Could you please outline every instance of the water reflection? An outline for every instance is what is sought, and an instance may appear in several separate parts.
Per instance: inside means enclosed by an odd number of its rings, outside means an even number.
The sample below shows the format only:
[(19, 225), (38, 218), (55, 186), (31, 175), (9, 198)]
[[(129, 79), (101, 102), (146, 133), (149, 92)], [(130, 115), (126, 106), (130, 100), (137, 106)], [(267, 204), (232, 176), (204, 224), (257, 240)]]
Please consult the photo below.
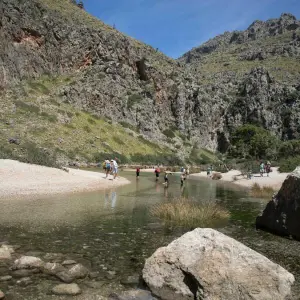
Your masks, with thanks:
[(117, 192), (114, 190), (110, 192), (105, 192), (104, 204), (104, 208), (107, 209), (109, 206), (112, 210), (113, 209), (117, 206)]

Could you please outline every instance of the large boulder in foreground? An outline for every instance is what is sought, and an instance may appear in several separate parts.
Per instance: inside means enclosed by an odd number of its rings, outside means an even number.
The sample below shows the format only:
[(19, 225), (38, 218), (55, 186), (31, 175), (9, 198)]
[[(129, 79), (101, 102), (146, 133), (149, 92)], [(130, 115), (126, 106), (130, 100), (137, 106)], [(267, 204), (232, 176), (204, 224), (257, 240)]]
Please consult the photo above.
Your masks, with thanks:
[(259, 228), (268, 230), (281, 235), (292, 235), (295, 239), (300, 239), (300, 167), (297, 167), (294, 172), (290, 174), (284, 182), (280, 190), (267, 205), (261, 216), (257, 217), (256, 222), (256, 227)]
[(291, 286), (294, 282), (294, 276), (277, 264), (274, 263), (265, 257), (235, 240), (219, 232), (212, 229), (201, 229), (199, 228), (185, 234), (165, 247), (159, 248), (151, 257), (147, 259), (143, 271), (143, 277), (154, 295), (159, 297), (163, 300), (172, 300), (219, 299), (280, 300), (285, 299), (291, 294)]

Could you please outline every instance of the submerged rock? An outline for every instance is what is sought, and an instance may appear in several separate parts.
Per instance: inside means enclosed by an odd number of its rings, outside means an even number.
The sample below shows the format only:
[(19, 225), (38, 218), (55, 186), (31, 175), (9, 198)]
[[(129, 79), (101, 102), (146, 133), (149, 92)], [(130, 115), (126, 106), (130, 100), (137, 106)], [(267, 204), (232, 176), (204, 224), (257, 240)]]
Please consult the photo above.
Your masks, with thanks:
[(212, 229), (201, 229), (199, 228), (185, 234), (165, 247), (159, 248), (151, 257), (147, 259), (143, 271), (143, 277), (153, 294), (164, 300), (219, 299), (229, 299), (276, 300), (284, 299), (291, 294), (291, 286), (294, 282), (294, 276), (280, 266), (272, 262), (265, 257), (235, 240), (219, 232)]
[(77, 264), (77, 262), (73, 260), (66, 260), (62, 262), (62, 264), (63, 266), (67, 266)]
[(12, 271), (12, 276), (15, 278), (19, 278), (31, 276), (32, 274), (36, 274), (40, 272), (40, 270), (36, 268), (34, 269), (23, 269), (17, 270), (13, 272)]
[(12, 279), (12, 276), (8, 275), (4, 276), (1, 276), (0, 278), (0, 282), (8, 281)]
[(297, 167), (293, 173), (287, 177), (282, 186), (280, 190), (267, 205), (261, 216), (257, 217), (256, 222), (256, 227), (259, 228), (268, 230), (281, 235), (291, 235), (295, 238), (300, 240), (300, 167)]
[(56, 295), (71, 295), (73, 296), (81, 294), (81, 290), (77, 284), (73, 283), (74, 284), (61, 284), (57, 285), (52, 289), (52, 293)]
[(66, 283), (70, 283), (74, 281), (75, 279), (75, 277), (71, 275), (68, 271), (69, 270), (64, 270), (66, 271), (59, 272), (56, 274), (54, 275), (62, 281)]
[(123, 292), (122, 294), (118, 294), (114, 293), (109, 296), (108, 300), (156, 300), (158, 299), (154, 298), (150, 292), (145, 290), (141, 290), (137, 289), (138, 290), (132, 290)]
[(31, 256), (22, 256), (22, 257), (16, 260), (15, 260), (13, 268), (16, 269), (26, 269), (35, 268), (39, 268), (43, 267), (44, 263), (40, 258)]
[(89, 270), (81, 264), (77, 264), (74, 266), (68, 271), (71, 276), (77, 279), (81, 279), (86, 277), (89, 273)]
[(47, 264), (46, 262), (42, 269), (43, 273), (50, 275), (55, 275), (60, 272), (67, 271), (61, 264), (57, 263), (52, 263), (48, 262)]
[(17, 284), (23, 287), (27, 287), (29, 285), (33, 283), (33, 282), (30, 277), (26, 277), (22, 278), (16, 282)]
[(0, 248), (0, 260), (4, 260), (11, 259), (11, 254), (14, 253), (13, 247), (8, 245), (2, 245)]

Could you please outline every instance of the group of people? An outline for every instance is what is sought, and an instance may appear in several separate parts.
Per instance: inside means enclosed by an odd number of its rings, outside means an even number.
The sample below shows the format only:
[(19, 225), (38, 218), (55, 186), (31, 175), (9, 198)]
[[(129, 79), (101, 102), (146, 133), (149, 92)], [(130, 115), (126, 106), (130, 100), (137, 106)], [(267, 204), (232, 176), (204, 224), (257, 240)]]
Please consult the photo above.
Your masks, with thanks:
[(104, 169), (106, 173), (106, 177), (107, 179), (109, 174), (113, 175), (113, 179), (115, 179), (117, 177), (118, 171), (118, 167), (117, 158), (113, 159), (110, 159), (112, 160), (106, 159), (103, 164), (103, 169)]
[(260, 168), (260, 174), (262, 178), (263, 176), (263, 174), (266, 173), (269, 178), (269, 173), (272, 172), (270, 160), (269, 162), (268, 160), (266, 164), (263, 162), (260, 163), (259, 170)]

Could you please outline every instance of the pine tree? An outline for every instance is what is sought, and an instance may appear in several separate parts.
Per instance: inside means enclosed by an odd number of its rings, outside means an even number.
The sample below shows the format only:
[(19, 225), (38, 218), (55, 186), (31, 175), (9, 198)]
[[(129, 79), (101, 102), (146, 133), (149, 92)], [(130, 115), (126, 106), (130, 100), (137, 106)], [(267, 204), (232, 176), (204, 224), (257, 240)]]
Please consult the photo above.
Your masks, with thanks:
[(83, 1), (79, 1), (78, 6), (79, 8), (84, 9), (84, 6)]

